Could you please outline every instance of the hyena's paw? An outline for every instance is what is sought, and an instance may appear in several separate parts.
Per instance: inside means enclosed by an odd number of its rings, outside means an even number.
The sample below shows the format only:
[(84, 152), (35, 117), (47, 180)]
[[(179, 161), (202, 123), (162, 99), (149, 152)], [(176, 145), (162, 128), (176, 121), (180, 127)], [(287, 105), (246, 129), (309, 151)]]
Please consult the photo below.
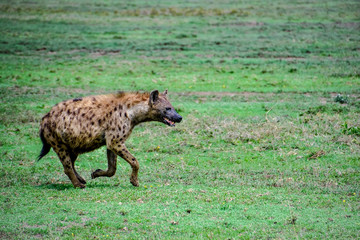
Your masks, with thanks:
[(99, 169), (95, 170), (91, 175), (91, 178), (94, 179), (100, 176), (99, 173), (103, 171), (104, 170)]
[(136, 187), (140, 186), (139, 185), (138, 179), (136, 178), (131, 177), (130, 180), (131, 184)]
[(86, 187), (85, 184), (79, 183), (73, 186), (76, 188), (78, 188), (82, 189)]
[(79, 176), (78, 179), (80, 182), (80, 183), (85, 184), (87, 183), (83, 178)]

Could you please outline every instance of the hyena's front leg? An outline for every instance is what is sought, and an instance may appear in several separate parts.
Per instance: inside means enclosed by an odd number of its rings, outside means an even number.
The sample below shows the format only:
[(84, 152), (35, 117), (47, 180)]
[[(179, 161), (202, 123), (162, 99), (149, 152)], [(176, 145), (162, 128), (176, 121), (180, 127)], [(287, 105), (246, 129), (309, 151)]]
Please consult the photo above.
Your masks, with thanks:
[(107, 171), (106, 171), (99, 169), (95, 170), (91, 175), (91, 176), (93, 179), (99, 177), (111, 177), (115, 174), (117, 165), (117, 155), (112, 151), (108, 149), (107, 150), (108, 167)]
[(114, 152), (128, 162), (132, 168), (132, 173), (130, 178), (130, 182), (135, 186), (139, 186), (138, 177), (139, 164), (135, 157), (129, 152), (124, 144), (118, 144), (120, 145), (113, 146), (112, 149)]

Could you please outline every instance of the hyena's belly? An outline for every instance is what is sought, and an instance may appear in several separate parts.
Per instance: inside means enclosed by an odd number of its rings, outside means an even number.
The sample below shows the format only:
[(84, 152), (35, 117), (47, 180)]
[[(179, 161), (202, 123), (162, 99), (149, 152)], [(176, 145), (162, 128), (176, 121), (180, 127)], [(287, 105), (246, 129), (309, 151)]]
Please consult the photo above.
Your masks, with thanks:
[(105, 133), (99, 132), (94, 133), (90, 132), (85, 132), (85, 134), (75, 134), (72, 132), (62, 132), (61, 137), (64, 143), (71, 149), (75, 152), (78, 153), (83, 153), (92, 151), (106, 144), (105, 137)]

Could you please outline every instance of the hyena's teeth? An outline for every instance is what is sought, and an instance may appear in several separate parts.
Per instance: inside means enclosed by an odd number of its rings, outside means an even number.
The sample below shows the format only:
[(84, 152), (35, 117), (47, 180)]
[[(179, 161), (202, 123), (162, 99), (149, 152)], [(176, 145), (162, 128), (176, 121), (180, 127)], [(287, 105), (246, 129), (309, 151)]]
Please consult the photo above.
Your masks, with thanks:
[(166, 118), (164, 118), (166, 122), (167, 122), (171, 125), (172, 125), (176, 124), (170, 120)]

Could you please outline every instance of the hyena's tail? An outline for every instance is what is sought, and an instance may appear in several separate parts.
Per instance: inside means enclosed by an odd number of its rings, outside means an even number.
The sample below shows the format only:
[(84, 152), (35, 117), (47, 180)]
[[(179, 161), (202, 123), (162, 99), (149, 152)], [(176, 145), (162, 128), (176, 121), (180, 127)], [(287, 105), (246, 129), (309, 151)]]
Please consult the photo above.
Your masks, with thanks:
[(43, 129), (41, 129), (40, 132), (40, 137), (43, 144), (43, 146), (40, 153), (38, 157), (38, 161), (47, 154), (48, 154), (51, 148), (51, 146), (47, 143), (45, 138), (44, 136)]

